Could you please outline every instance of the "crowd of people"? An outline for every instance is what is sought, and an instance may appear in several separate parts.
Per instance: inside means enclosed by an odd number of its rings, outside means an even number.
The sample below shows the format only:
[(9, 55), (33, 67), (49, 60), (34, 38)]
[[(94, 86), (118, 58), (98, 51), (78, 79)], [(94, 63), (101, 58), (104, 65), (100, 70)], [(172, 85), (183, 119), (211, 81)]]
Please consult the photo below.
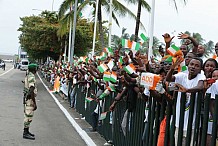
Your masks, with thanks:
[[(85, 93), (93, 83), (97, 86), (97, 91), (91, 91), (91, 100), (94, 100), (99, 103), (93, 113), (93, 131), (97, 131), (99, 113), (99, 109), (102, 105), (101, 101), (108, 97), (112, 92), (116, 93), (113, 102), (108, 110), (113, 111), (125, 95), (126, 99), (127, 112), (133, 112), (136, 107), (136, 102), (137, 98), (141, 98), (143, 102), (147, 102), (150, 96), (152, 97), (157, 101), (161, 103), (163, 98), (172, 104), (172, 102), (176, 103), (175, 142), (177, 146), (179, 128), (180, 114), (180, 101), (182, 97), (181, 94), (185, 92), (186, 103), (184, 119), (183, 138), (182, 143), (186, 144), (186, 136), (188, 123), (190, 104), (191, 93), (203, 92), (204, 96), (207, 93), (211, 93), (210, 106), (210, 119), (208, 122), (208, 132), (207, 145), (209, 145), (212, 132), (212, 122), (214, 111), (214, 104), (215, 94), (218, 94), (218, 57), (218, 43), (216, 43), (213, 56), (203, 61), (203, 59), (205, 52), (205, 46), (201, 45), (193, 38), (186, 34), (180, 33), (177, 38), (184, 40), (182, 45), (178, 47), (172, 44), (173, 37), (166, 33), (163, 36), (165, 43), (165, 49), (161, 47), (159, 49), (159, 56), (162, 56), (159, 60), (153, 57), (149, 58), (146, 54), (141, 53), (137, 47), (138, 43), (133, 41), (126, 45), (123, 42), (121, 47), (113, 51), (109, 48), (104, 49), (100, 56), (93, 56), (93, 58), (83, 57), (74, 57), (74, 63), (71, 65), (65, 62), (58, 62), (41, 66), (41, 71), (46, 79), (54, 86), (54, 91), (64, 93), (68, 98), (70, 108), (75, 108), (76, 95), (75, 88), (77, 84), (84, 86)], [(163, 145), (164, 135), (160, 134), (165, 132), (159, 131), (158, 146)], [(193, 120), (192, 133), (193, 133), (196, 114), (196, 103), (195, 105)], [(177, 101), (173, 98), (173, 92), (178, 90)], [(162, 127), (166, 122), (166, 118), (164, 118), (161, 123)], [(192, 135), (191, 140), (191, 146), (193, 143), (193, 134)], [(122, 48), (126, 48), (124, 52)]]

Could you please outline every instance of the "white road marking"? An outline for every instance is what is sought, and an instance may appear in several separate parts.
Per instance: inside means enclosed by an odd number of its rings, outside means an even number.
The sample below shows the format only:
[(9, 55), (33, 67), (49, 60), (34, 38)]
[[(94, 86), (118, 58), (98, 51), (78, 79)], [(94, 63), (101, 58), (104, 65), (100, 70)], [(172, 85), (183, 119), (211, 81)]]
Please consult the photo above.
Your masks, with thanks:
[(2, 74), (0, 76), (3, 76), (4, 75), (13, 69), (14, 69), (13, 66), (12, 68), (8, 70)]
[(53, 98), (56, 103), (58, 106), (62, 111), (65, 115), (69, 121), (76, 130), (78, 133), (88, 146), (96, 146), (96, 145), (93, 141), (88, 135), (76, 122), (69, 113), (61, 104), (49, 89), (44, 83), (38, 74), (37, 72), (37, 74), (40, 80), (44, 86)]

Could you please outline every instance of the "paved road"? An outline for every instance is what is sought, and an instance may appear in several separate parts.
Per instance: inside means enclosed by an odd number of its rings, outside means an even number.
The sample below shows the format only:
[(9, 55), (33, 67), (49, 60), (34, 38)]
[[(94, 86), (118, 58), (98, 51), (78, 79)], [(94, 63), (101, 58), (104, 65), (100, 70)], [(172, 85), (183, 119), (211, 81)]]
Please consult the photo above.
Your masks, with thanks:
[(30, 131), (35, 134), (36, 140), (33, 141), (24, 139), (22, 138), (23, 126), (23, 114), (22, 95), (23, 85), (21, 82), (25, 76), (25, 71), (21, 71), (17, 69), (10, 69), (14, 66), (10, 63), (6, 63), (6, 71), (0, 70), (0, 96), (1, 100), (0, 105), (0, 146), (71, 146), (85, 146), (85, 143), (72, 126), (62, 112), (57, 106), (52, 98), (49, 94), (45, 89), (39, 79), (37, 77), (38, 89), (38, 94), (37, 98), (38, 108), (35, 113), (33, 121), (31, 125)]

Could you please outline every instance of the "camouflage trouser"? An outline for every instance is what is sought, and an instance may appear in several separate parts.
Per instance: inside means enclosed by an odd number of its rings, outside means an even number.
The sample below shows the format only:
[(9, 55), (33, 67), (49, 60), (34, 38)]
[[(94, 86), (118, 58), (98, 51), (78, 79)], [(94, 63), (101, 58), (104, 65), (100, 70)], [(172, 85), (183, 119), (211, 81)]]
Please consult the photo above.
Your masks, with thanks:
[(32, 121), (32, 120), (34, 113), (34, 107), (27, 102), (29, 101), (26, 101), (26, 103), (24, 107), (24, 128), (29, 128), (30, 124)]

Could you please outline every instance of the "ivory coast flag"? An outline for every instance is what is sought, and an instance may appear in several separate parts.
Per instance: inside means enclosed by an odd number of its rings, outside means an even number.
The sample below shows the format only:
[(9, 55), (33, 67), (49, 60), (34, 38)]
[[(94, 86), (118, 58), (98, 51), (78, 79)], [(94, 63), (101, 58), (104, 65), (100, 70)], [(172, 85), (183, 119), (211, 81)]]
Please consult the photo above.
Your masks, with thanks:
[(110, 94), (110, 92), (107, 88), (99, 97), (99, 99), (103, 99), (104, 98)]
[(93, 75), (93, 78), (94, 82), (98, 82), (98, 81)]
[(98, 66), (98, 68), (101, 73), (105, 72), (108, 68), (108, 66), (104, 64), (100, 64), (102, 65)]
[(185, 60), (181, 63), (180, 64), (178, 67), (178, 72), (182, 72), (188, 70), (186, 65), (185, 64)]
[(114, 66), (114, 61), (111, 59), (107, 64), (108, 68), (111, 70)]
[(90, 97), (88, 97), (84, 99), (88, 102), (90, 102), (94, 100), (94, 99)]
[(130, 40), (124, 39), (122, 39), (122, 47), (125, 48), (131, 48), (132, 44)]
[(171, 56), (175, 56), (175, 55), (180, 49), (180, 48), (174, 45), (171, 45), (167, 50), (167, 51)]
[(123, 61), (122, 56), (121, 56), (118, 61), (118, 64), (121, 69), (122, 67)]
[(115, 91), (115, 86), (111, 86), (113, 85), (109, 86), (106, 88), (110, 91), (115, 92), (116, 90)]
[(173, 57), (171, 56), (169, 57), (165, 60), (163, 61), (168, 62), (172, 62), (173, 61)]
[(107, 55), (105, 52), (102, 52), (99, 58), (101, 59), (99, 60), (103, 60), (106, 59)]
[(113, 51), (109, 46), (108, 48), (104, 48), (104, 51), (108, 53), (111, 53), (112, 55)]
[(133, 42), (131, 48), (133, 50), (139, 51), (137, 50), (139, 50), (141, 46), (140, 43), (136, 42)]
[(140, 35), (140, 36), (144, 42), (148, 40), (148, 36), (147, 38), (142, 32)]
[(86, 62), (86, 58), (88, 57), (85, 56), (83, 56), (79, 58), (79, 62)]
[(110, 81), (111, 73), (109, 72), (104, 72), (103, 76), (103, 80), (106, 81)]
[(129, 66), (124, 67), (124, 70), (129, 74), (133, 74), (131, 73), (135, 72), (135, 66), (132, 64), (127, 65)]
[(114, 83), (118, 82), (117, 81), (117, 76), (116, 72), (112, 71), (110, 78), (110, 81)]
[(107, 112), (102, 112), (104, 113), (101, 113), (99, 121), (100, 120), (104, 120), (106, 118), (107, 114)]

